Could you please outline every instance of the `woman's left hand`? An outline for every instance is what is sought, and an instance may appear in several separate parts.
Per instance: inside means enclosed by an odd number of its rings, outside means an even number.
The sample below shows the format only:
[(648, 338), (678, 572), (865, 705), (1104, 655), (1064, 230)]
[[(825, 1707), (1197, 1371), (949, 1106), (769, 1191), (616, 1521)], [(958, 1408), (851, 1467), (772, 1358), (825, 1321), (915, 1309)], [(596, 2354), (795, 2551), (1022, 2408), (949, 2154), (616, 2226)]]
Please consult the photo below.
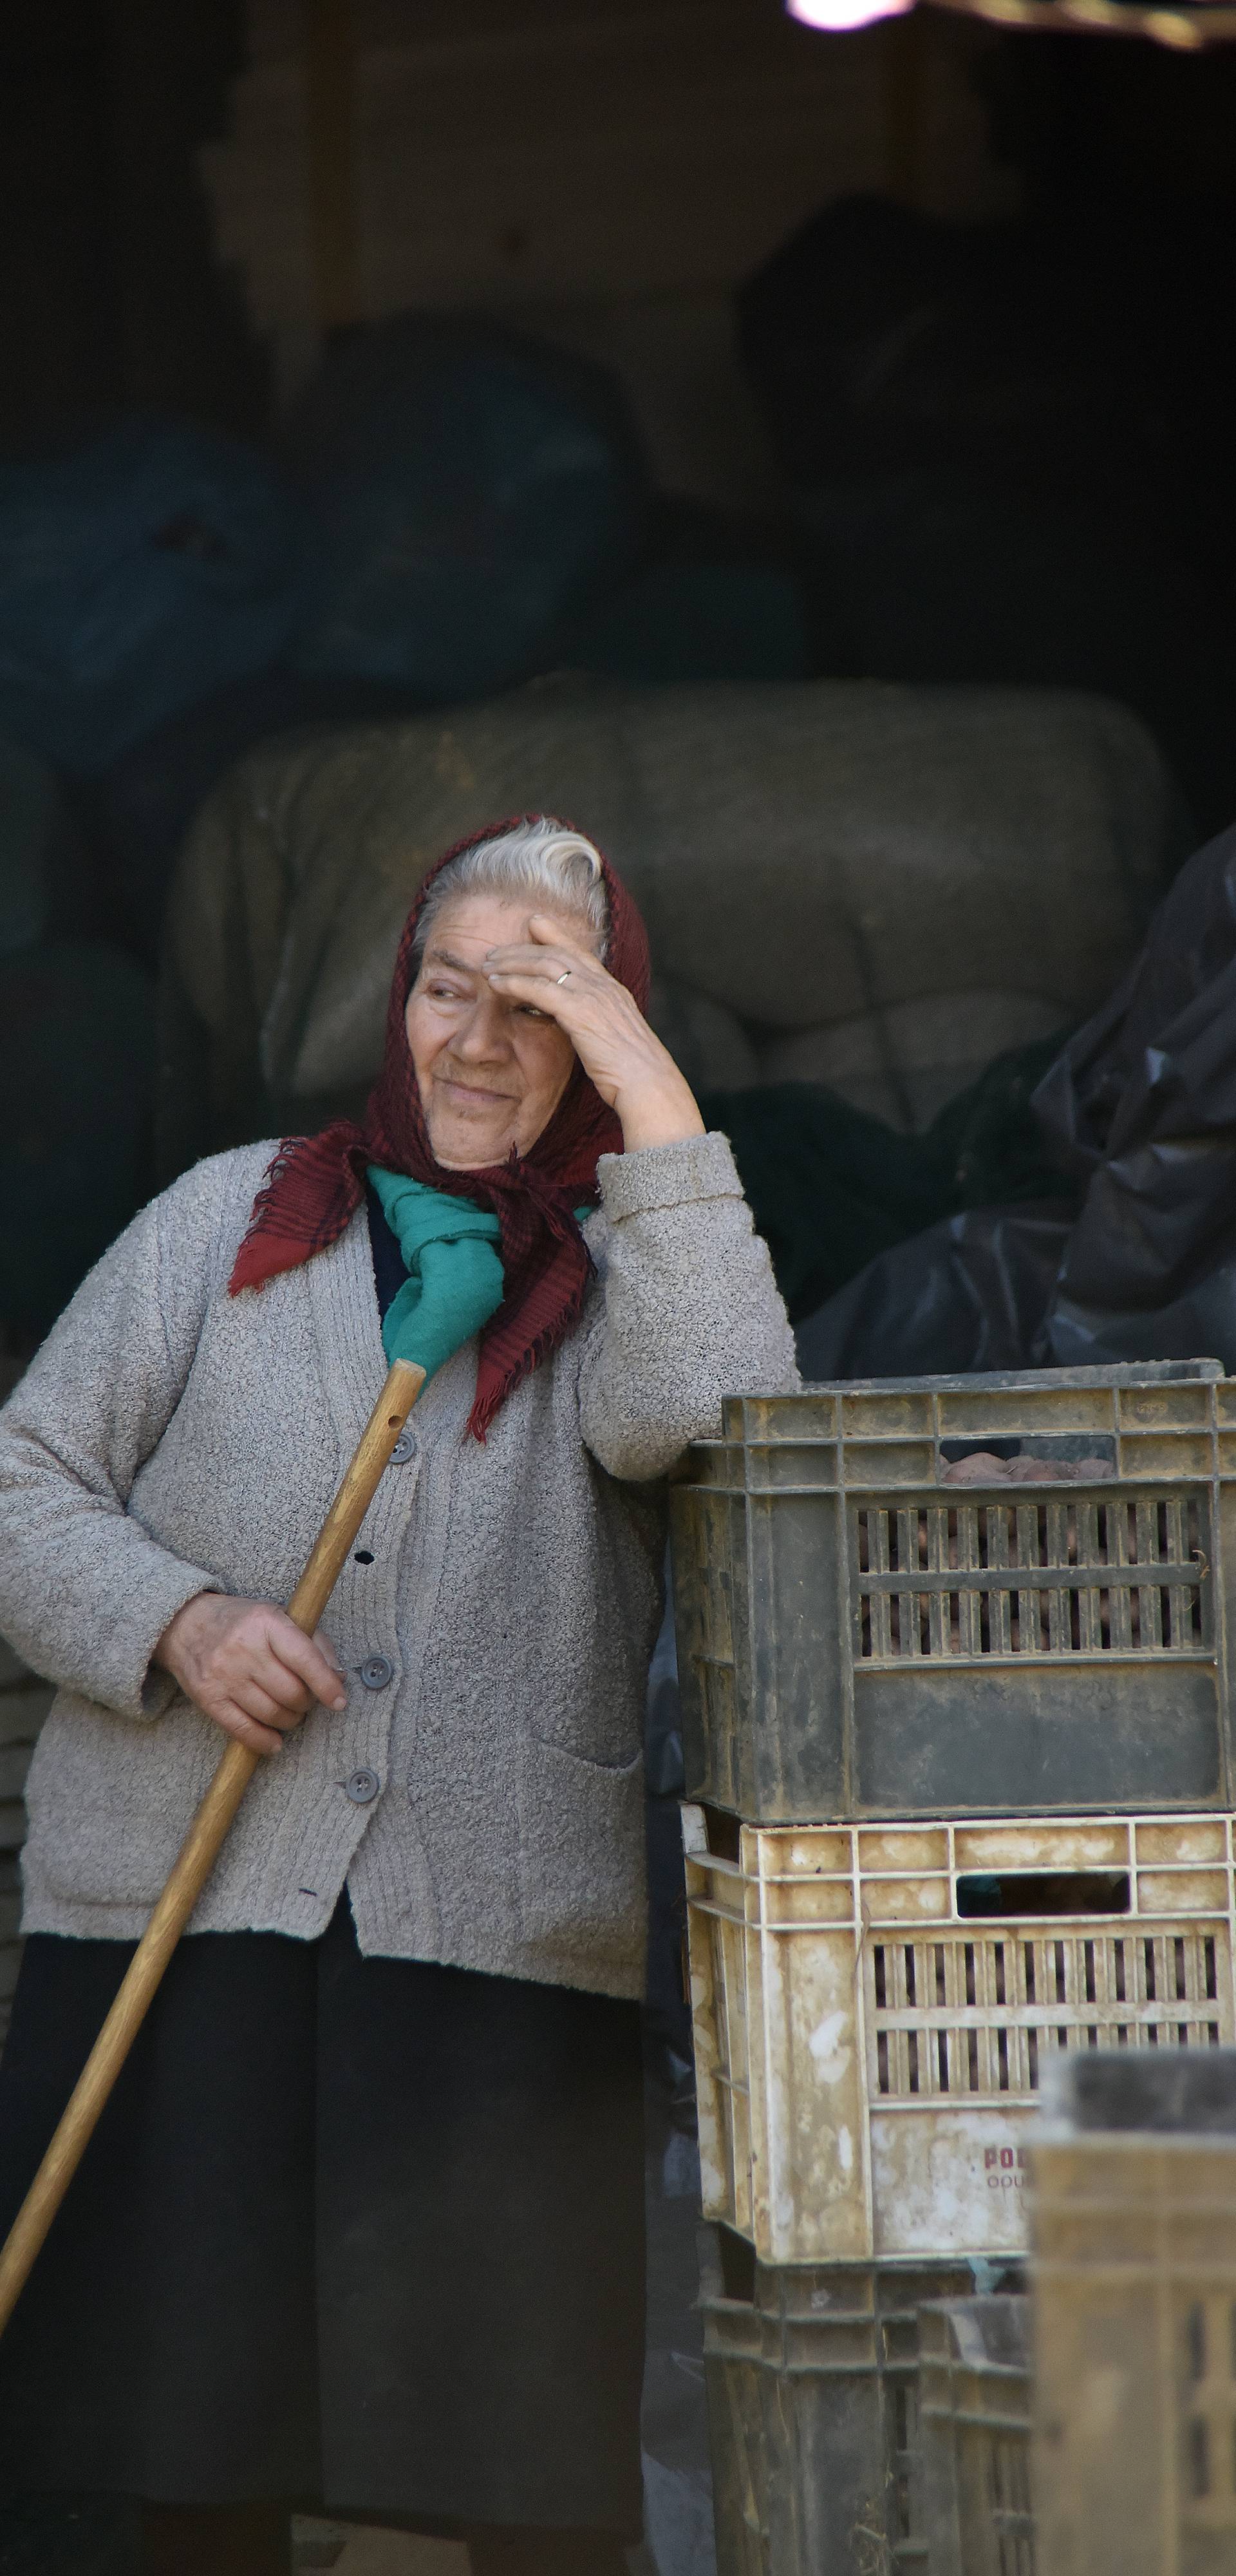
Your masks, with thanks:
[(627, 1150), (680, 1141), (704, 1133), (703, 1121), (689, 1085), (624, 986), (615, 980), (589, 947), (569, 941), (559, 920), (536, 914), (529, 920), (530, 943), (488, 951), (482, 968), (493, 989), (507, 999), (535, 1008), (561, 1025), (602, 1099), (617, 1112)]

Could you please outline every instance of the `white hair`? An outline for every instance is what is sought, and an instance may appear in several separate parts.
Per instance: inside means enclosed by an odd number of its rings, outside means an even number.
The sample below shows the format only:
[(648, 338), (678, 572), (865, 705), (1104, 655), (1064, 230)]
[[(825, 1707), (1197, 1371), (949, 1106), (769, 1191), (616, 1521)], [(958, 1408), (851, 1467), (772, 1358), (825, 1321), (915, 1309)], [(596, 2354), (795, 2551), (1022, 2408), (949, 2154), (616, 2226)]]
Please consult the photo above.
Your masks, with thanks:
[(594, 934), (603, 957), (609, 929), (609, 906), (600, 854), (589, 840), (550, 816), (531, 816), (510, 830), (464, 850), (444, 868), (432, 887), (418, 930), (416, 949), (419, 958), (434, 922), (445, 907), (466, 896), (481, 893), (502, 897), (526, 897), (534, 906), (584, 921)]

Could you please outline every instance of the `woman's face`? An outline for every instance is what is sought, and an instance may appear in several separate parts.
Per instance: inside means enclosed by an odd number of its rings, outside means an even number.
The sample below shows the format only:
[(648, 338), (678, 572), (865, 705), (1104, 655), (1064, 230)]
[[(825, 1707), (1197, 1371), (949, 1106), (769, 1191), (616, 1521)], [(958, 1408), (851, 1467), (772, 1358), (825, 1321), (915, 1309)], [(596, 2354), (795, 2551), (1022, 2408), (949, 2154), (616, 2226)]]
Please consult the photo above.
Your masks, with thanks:
[[(530, 941), (530, 915), (545, 911), (544, 904), (477, 893), (444, 905), (435, 919), (406, 1009), (407, 1035), (433, 1153), (447, 1169), (480, 1169), (506, 1161), (512, 1147), (524, 1155), (544, 1130), (564, 1092), (576, 1059), (571, 1041), (557, 1023), (531, 1006), (495, 995), (482, 970), (489, 950)], [(577, 920), (554, 915), (568, 941), (596, 946), (592, 932)]]

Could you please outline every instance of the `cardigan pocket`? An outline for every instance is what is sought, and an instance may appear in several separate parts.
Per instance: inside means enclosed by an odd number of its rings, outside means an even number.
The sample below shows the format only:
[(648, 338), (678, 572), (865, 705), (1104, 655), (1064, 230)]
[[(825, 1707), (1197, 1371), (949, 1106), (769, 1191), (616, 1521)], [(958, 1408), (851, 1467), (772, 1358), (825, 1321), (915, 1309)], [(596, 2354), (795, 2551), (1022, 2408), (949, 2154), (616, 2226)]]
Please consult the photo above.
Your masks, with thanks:
[(526, 1738), (519, 1771), (519, 1869), (521, 1921), (525, 1939), (585, 1953), (637, 1945), (642, 1941), (644, 1913), (644, 1801), (642, 1749), (626, 1764), (614, 1766), (598, 1763), (538, 1738)]

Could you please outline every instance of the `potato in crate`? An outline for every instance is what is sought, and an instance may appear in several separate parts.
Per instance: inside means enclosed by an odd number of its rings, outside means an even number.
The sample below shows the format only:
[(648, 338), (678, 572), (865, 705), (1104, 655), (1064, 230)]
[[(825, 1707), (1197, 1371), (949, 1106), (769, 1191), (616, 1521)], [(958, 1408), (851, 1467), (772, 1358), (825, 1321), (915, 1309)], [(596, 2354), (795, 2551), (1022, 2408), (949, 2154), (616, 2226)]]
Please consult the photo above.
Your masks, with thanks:
[(1233, 1965), (1233, 1822), (1221, 1815), (764, 1826), (740, 1824), (721, 1809), (684, 1808), (690, 1967), (705, 2218), (727, 2222), (770, 2264), (1021, 2255), (1026, 2245), (1026, 2148), (1035, 2131), (1041, 2073), (1059, 2051), (1223, 2046), (1236, 2035)]
[(1232, 1685), (1224, 1604), (1236, 1555), (1236, 1385), (1214, 1360), (848, 1384), (727, 1401), (720, 1438), (694, 1444), (674, 1476), (671, 1498), (676, 1621), (688, 1793), (759, 1823), (884, 1816), (1228, 1808), (1233, 1804)]

